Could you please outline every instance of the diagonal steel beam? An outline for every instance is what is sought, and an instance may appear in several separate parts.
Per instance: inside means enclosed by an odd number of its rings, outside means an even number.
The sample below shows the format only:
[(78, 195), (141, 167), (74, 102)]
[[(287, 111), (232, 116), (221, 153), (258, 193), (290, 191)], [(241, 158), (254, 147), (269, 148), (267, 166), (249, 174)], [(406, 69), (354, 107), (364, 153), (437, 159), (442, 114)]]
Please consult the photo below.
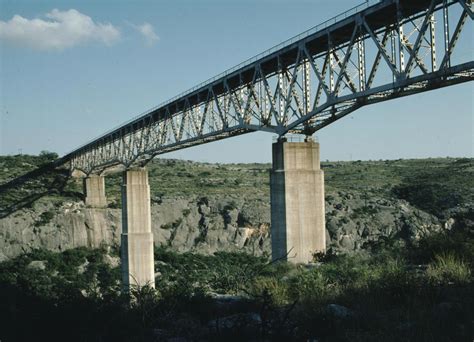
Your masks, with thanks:
[(453, 51), (460, 36), (460, 34), (465, 23), (467, 19), (468, 15), (466, 10), (463, 10), (452, 37), (450, 41), (449, 40), (448, 48), (442, 61), (440, 65), (440, 69), (442, 69), (446, 67), (449, 63), (451, 55)]
[(370, 36), (377, 47), (379, 51), (394, 75), (399, 76), (400, 74), (395, 65), (387, 54), (383, 46), (382, 46), (372, 30), (367, 23), (365, 19), (363, 19), (363, 24), (367, 32)]
[(430, 6), (428, 8), (425, 17), (421, 26), (419, 30), (418, 36), (412, 49), (412, 52), (410, 52), (410, 57), (406, 65), (406, 69), (409, 74), (414, 61), (417, 55), (421, 45), (421, 43), (425, 36), (425, 34), (428, 28), (431, 21), (431, 16), (434, 10), (436, 4), (435, 0), (431, 0)]

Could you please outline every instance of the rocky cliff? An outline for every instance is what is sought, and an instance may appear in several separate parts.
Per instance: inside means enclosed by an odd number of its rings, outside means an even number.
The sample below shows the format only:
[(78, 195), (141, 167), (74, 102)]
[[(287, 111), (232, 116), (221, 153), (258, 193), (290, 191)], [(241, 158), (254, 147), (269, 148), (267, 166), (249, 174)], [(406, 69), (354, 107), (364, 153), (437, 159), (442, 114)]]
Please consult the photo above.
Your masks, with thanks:
[[(156, 244), (164, 245), (181, 252), (190, 251), (207, 254), (217, 251), (235, 251), (242, 250), (257, 255), (270, 252), (270, 208), (267, 178), (267, 166), (225, 166), (180, 162), (169, 163), (161, 161), (151, 166), (150, 180), (168, 176), (176, 185), (176, 189), (165, 193), (156, 191), (152, 182), (152, 227)], [(385, 162), (363, 162), (361, 163), (326, 163), (326, 223), (328, 247), (337, 252), (368, 248), (382, 241), (394, 240), (411, 243), (432, 232), (454, 227), (458, 213), (472, 210), (472, 187), (465, 192), (450, 189), (456, 193), (438, 195), (447, 197), (457, 195), (455, 202), (427, 199), (445, 206), (437, 213), (437, 207), (418, 203), (413, 199), (416, 194), (407, 191), (407, 183), (402, 180), (390, 185), (391, 176), (384, 175), (387, 182), (373, 177), (374, 172), (396, 171), (402, 162), (389, 164)], [(69, 180), (67, 186), (38, 198), (23, 207), (2, 204), (4, 208), (16, 208), (5, 213), (0, 220), (0, 260), (13, 257), (34, 248), (45, 248), (58, 251), (76, 247), (118, 246), (121, 232), (121, 216), (118, 189), (109, 193), (110, 209), (96, 209), (86, 207), (77, 192), (77, 181)], [(193, 176), (199, 175), (198, 179), (206, 183), (204, 188), (189, 190), (186, 194), (175, 190)], [(467, 160), (462, 168), (463, 176), (468, 177), (474, 168), (472, 160)], [(433, 168), (454, 167), (456, 160), (435, 163)], [(451, 179), (430, 179), (430, 182), (443, 182), (439, 187), (452, 183)], [(183, 174), (172, 177), (168, 171), (171, 166)], [(26, 191), (27, 185), (14, 187), (15, 191)], [(231, 189), (225, 193), (221, 192), (226, 186)], [(469, 184), (459, 185), (464, 190)]]
[[(233, 251), (242, 250), (257, 255), (270, 252), (270, 206), (268, 201), (256, 202), (247, 202), (243, 199), (234, 199), (211, 197), (204, 200), (196, 198), (191, 199), (177, 198), (164, 199), (161, 204), (152, 204), (152, 229), (154, 234), (155, 244), (168, 246), (180, 252), (191, 251), (208, 254), (218, 251)], [(0, 220), (0, 259), (12, 257), (34, 248), (45, 248), (57, 251), (83, 246), (91, 247), (110, 246), (118, 246), (121, 232), (121, 209), (97, 209), (85, 207), (84, 202), (64, 202), (61, 206), (57, 207), (49, 203), (38, 204), (34, 209), (25, 209)], [(337, 251), (348, 251), (360, 249), (377, 242), (382, 238), (393, 238), (405, 241), (415, 241), (426, 234), (453, 226), (454, 219), (441, 220), (412, 206), (404, 200), (388, 200), (377, 198), (370, 199), (367, 204), (356, 194), (341, 192), (326, 196), (330, 199), (326, 202), (327, 236), (330, 247)]]

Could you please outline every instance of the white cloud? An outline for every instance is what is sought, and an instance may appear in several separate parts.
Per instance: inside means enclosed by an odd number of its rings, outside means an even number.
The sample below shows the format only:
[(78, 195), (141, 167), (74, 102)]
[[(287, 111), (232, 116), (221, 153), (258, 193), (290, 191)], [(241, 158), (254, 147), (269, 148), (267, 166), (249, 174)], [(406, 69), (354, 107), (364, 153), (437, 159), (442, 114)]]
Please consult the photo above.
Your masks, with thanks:
[(40, 50), (61, 50), (85, 43), (94, 41), (102, 43), (109, 46), (120, 39), (120, 31), (110, 23), (96, 23), (88, 16), (74, 9), (66, 11), (62, 11), (55, 9), (45, 15), (47, 19), (26, 19), (19, 15), (16, 15), (8, 21), (0, 21), (0, 39), (13, 44)]
[(155, 32), (154, 31), (154, 27), (150, 24), (146, 22), (141, 25), (133, 25), (134, 28), (140, 32), (145, 39), (147, 46), (151, 46), (159, 40), (159, 38)]

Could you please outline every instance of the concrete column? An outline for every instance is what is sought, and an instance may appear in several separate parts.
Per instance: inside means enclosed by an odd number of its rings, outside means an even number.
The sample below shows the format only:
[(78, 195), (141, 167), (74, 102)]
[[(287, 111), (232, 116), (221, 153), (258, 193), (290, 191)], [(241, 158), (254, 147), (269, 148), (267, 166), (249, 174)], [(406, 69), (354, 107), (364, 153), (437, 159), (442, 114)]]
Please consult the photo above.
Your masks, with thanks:
[(131, 286), (135, 285), (142, 286), (146, 285), (155, 286), (154, 277), (154, 252), (153, 235), (151, 231), (150, 190), (148, 179), (148, 172), (144, 169), (132, 169), (123, 172), (122, 197), (122, 225), (121, 248), (121, 259), (123, 287), (125, 291), (129, 291)]
[(83, 189), (85, 197), (85, 204), (90, 207), (103, 208), (107, 207), (107, 202), (105, 194), (105, 180), (103, 176), (95, 175), (91, 175), (83, 180)]
[(314, 253), (320, 251), (324, 252), (326, 247), (325, 220), (324, 175), (320, 167), (319, 144), (309, 139), (304, 142), (287, 142), (283, 139), (273, 144), (273, 164), (271, 172), (271, 226), (272, 248), (272, 259), (275, 260), (283, 258), (293, 263), (306, 263), (311, 261)]

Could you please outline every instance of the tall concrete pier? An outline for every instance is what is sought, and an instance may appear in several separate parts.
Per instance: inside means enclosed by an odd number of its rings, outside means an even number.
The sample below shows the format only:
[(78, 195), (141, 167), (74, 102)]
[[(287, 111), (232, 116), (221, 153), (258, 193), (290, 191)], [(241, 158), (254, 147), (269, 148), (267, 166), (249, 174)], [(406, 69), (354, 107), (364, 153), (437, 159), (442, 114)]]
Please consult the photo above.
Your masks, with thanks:
[(320, 168), (319, 144), (308, 138), (303, 142), (288, 142), (282, 139), (273, 144), (273, 164), (271, 174), (271, 220), (272, 260), (285, 259), (293, 263), (305, 263), (311, 261), (314, 253), (320, 251), (325, 251), (326, 246), (325, 223), (324, 173)]
[(148, 173), (144, 168), (127, 170), (123, 173), (122, 196), (122, 226), (121, 249), (122, 279), (125, 291), (130, 291), (130, 286), (138, 285), (139, 286), (149, 285), (154, 287), (154, 254), (153, 235), (151, 231), (150, 190), (148, 179)]
[(105, 192), (105, 182), (103, 176), (95, 175), (91, 175), (86, 178), (84, 178), (83, 183), (83, 189), (85, 197), (85, 204), (88, 206), (98, 208), (103, 208), (107, 207), (107, 202)]

